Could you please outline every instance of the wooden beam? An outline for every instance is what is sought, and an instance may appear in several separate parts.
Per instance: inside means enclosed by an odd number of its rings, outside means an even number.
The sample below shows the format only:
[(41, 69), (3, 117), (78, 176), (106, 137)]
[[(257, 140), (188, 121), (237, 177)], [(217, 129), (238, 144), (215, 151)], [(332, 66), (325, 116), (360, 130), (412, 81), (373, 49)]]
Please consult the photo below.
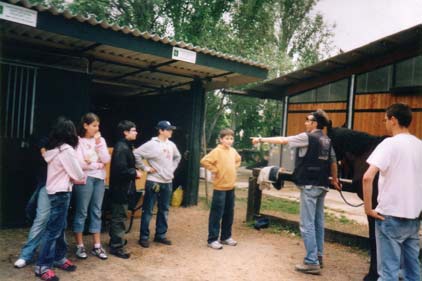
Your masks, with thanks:
[[(145, 72), (149, 71), (150, 72), (161, 72), (156, 70), (162, 66), (169, 65), (176, 62), (178, 62), (174, 60), (171, 60), (169, 61), (155, 65), (152, 65), (146, 68), (143, 68), (139, 67), (139, 69), (135, 71), (130, 72), (122, 75), (116, 76), (111, 78), (111, 80), (119, 80), (126, 77), (131, 76)], [(170, 74), (174, 76), (176, 75), (172, 74)]]

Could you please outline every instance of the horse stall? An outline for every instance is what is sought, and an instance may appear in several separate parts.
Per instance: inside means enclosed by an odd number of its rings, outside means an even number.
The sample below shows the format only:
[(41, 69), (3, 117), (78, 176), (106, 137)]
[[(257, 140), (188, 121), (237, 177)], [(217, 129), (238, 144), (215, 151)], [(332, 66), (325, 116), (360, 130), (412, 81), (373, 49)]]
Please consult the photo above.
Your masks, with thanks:
[(49, 128), (57, 116), (64, 115), (77, 123), (83, 113), (95, 112), (101, 118), (101, 132), (111, 148), (116, 140), (114, 132), (118, 122), (125, 119), (135, 121), (139, 132), (136, 146), (156, 135), (155, 125), (161, 120), (168, 120), (177, 127), (173, 139), (183, 156), (174, 181), (175, 187), (182, 186), (184, 190), (184, 206), (196, 205), (198, 197), (200, 146), (206, 91), (253, 82), (266, 78), (268, 70), (264, 65), (214, 51), (126, 27), (96, 21), (94, 17), (87, 18), (50, 7), (35, 6), (26, 1), (12, 0), (8, 2), (0, 1), (0, 89), (0, 227), (23, 226), (25, 219), (24, 210), (26, 202), (34, 189), (38, 164), (34, 159), (40, 155), (33, 145), (37, 138), (48, 135)]
[[(300, 70), (292, 72), (275, 79), (257, 85), (246, 90), (245, 94), (258, 97), (280, 100), (283, 106), (282, 135), (293, 135), (304, 131), (304, 122), (306, 116), (317, 109), (324, 109), (328, 114), (333, 126), (327, 130), (331, 138), (338, 158), (343, 164), (340, 168), (340, 176), (353, 180), (348, 190), (362, 195), (362, 176), (367, 167), (366, 159), (374, 148), (387, 134), (383, 121), (386, 107), (394, 103), (407, 103), (413, 110), (413, 120), (409, 129), (412, 134), (422, 139), (422, 25), (418, 25), (370, 43), (359, 48), (335, 56)], [(255, 171), (250, 181), (247, 216), (247, 221), (264, 214), (260, 210), (261, 193), (256, 182), (259, 171)], [(367, 247), (371, 245), (371, 256), (375, 256), (373, 221), (369, 220), (370, 239), (338, 233), (333, 236), (329, 234), (335, 240), (342, 240), (346, 237), (349, 244)], [(279, 154), (274, 164), (289, 163), (290, 151), (278, 148)], [(376, 275), (376, 260), (372, 259), (369, 275)], [(376, 194), (374, 190), (373, 204), (376, 204)]]

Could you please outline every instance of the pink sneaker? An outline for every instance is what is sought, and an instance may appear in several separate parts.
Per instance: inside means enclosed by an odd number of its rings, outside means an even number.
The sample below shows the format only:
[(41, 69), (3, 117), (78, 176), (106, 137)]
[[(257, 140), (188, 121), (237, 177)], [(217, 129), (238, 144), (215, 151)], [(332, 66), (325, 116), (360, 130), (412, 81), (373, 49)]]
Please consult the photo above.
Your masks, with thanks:
[(69, 259), (66, 259), (64, 263), (60, 265), (58, 265), (54, 266), (65, 271), (72, 272), (76, 270), (77, 266), (72, 263)]
[(49, 269), (43, 273), (36, 273), (34, 274), (42, 280), (47, 281), (59, 281), (59, 278), (56, 276), (54, 271), (50, 269)]

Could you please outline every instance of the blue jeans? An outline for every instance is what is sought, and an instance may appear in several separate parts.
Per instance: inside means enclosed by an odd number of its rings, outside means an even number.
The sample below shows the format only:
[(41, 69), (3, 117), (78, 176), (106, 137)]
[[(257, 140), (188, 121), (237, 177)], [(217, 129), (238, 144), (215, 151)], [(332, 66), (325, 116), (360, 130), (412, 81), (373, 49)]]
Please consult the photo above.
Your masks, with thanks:
[(62, 264), (66, 258), (67, 244), (65, 238), (65, 233), (67, 215), (71, 196), (71, 192), (59, 192), (48, 196), (51, 204), (50, 217), (43, 238), (45, 241), (39, 253), (36, 270), (38, 268), (41, 273), (52, 267), (55, 264)]
[[(166, 237), (168, 226), (167, 222), (168, 218), (169, 208), (172, 191), (172, 183), (159, 183), (147, 180), (145, 187), (145, 195), (142, 208), (142, 213), (140, 231), (140, 240), (147, 240), (149, 237), (149, 227), (150, 221), (152, 217), (152, 213), (155, 202), (158, 201), (158, 211), (156, 220), (156, 224), (155, 237), (160, 239)], [(159, 191), (154, 191), (153, 186), (157, 184), (159, 185)]]
[(221, 240), (226, 240), (232, 236), (232, 228), (234, 213), (235, 192), (234, 189), (227, 191), (214, 190), (209, 218), (208, 237), (208, 243), (213, 243), (211, 242), (217, 241), (220, 233), (220, 222), (221, 224)]
[(88, 229), (90, 233), (101, 233), (101, 219), (102, 213), (101, 209), (105, 190), (104, 183), (103, 179), (94, 178), (87, 176), (86, 184), (82, 185), (75, 185), (73, 190), (75, 202), (75, 213), (73, 223), (73, 232), (80, 233), (84, 231), (85, 221), (89, 215), (89, 229)]
[(324, 201), (327, 191), (321, 188), (310, 186), (300, 186), (301, 193), (300, 196), (300, 227), (301, 235), (303, 239), (306, 251), (306, 255), (304, 259), (304, 264), (319, 264), (318, 257), (323, 255), (324, 237)]
[(47, 192), (45, 186), (40, 189), (38, 196), (37, 203), (36, 216), (31, 227), (30, 231), (28, 235), (28, 240), (22, 248), (21, 253), (19, 258), (23, 259), (27, 262), (31, 260), (35, 252), (35, 251), (42, 241), (43, 235), (49, 219), (50, 213), (50, 203)]
[(420, 225), (420, 221), (417, 219), (406, 219), (389, 216), (385, 216), (385, 221), (376, 220), (375, 230), (377, 246), (377, 256), (380, 261), (378, 271), (379, 277), (378, 281), (383, 281), (398, 280), (399, 276), (400, 266), (402, 263), (404, 280), (409, 281), (420, 281), (421, 276), (418, 257), (420, 248), (419, 247), (419, 238), (418, 233)]

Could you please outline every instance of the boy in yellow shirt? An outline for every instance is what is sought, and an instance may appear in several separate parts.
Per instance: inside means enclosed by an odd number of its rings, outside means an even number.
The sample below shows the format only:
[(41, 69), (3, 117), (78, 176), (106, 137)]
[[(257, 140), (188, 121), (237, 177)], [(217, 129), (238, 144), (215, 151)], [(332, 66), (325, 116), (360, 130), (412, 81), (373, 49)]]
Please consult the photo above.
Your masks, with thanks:
[[(220, 144), (208, 154), (201, 159), (201, 165), (208, 170), (212, 172), (213, 176), (213, 182), (214, 188), (212, 202), (209, 218), (209, 223), (208, 246), (213, 249), (223, 249), (222, 244), (236, 246), (237, 242), (232, 237), (232, 228), (234, 213), (234, 202), (235, 198), (234, 187), (236, 180), (236, 168), (240, 166), (241, 158), (237, 151), (232, 147), (234, 140), (234, 132), (230, 129), (224, 129), (220, 131), (219, 138)], [(221, 237), (220, 241), (218, 240), (220, 232), (220, 222), (221, 224)]]

